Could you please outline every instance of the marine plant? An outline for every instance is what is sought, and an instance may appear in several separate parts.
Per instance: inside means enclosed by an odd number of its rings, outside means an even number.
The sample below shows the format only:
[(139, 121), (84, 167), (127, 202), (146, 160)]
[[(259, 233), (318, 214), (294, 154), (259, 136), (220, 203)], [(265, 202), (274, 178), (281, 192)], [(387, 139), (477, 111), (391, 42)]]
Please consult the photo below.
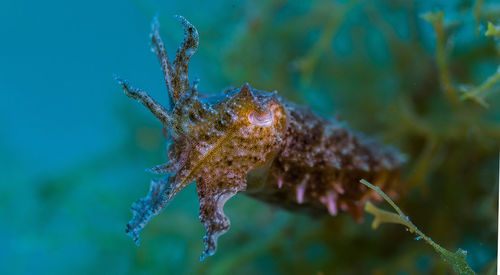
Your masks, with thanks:
[(445, 249), (435, 242), (416, 227), (411, 221), (401, 210), (379, 187), (375, 186), (363, 179), (359, 181), (364, 185), (375, 191), (384, 198), (384, 200), (390, 204), (397, 213), (397, 214), (384, 210), (378, 208), (368, 201), (365, 205), (365, 211), (375, 216), (372, 224), (372, 228), (375, 229), (382, 223), (390, 223), (401, 224), (407, 227), (410, 232), (417, 235), (416, 240), (422, 239), (434, 248), (444, 261), (450, 264), (457, 273), (465, 275), (470, 275), (475, 274), (466, 261), (467, 251), (459, 248), (455, 253), (451, 252)]

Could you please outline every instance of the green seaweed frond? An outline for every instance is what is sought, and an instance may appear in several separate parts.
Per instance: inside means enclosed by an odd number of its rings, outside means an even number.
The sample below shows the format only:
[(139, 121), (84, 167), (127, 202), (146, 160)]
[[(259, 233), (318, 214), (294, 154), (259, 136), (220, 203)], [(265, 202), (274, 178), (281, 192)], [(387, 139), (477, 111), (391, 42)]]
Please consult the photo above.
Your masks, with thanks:
[(446, 43), (446, 32), (444, 24), (444, 14), (441, 10), (440, 12), (428, 12), (420, 16), (424, 19), (424, 20), (432, 24), (436, 37), (437, 44), (436, 47), (436, 54), (437, 62), (440, 78), (443, 88), (445, 94), (448, 100), (452, 105), (456, 106), (458, 103), (457, 92), (453, 86), (450, 72), (448, 63), (447, 63), (445, 47)]
[(455, 253), (451, 252), (445, 249), (435, 242), (429, 237), (419, 230), (411, 221), (400, 209), (379, 187), (375, 186), (363, 179), (359, 182), (372, 189), (385, 199), (393, 208), (398, 214), (380, 209), (368, 201), (365, 206), (365, 211), (375, 216), (372, 226), (375, 230), (381, 223), (392, 223), (401, 224), (407, 227), (411, 233), (414, 233), (418, 235), (417, 239), (423, 238), (427, 243), (433, 247), (443, 260), (452, 266), (454, 270), (460, 274), (475, 274), (473, 270), (468, 265), (466, 262), (467, 251), (459, 248)]
[(351, 0), (342, 5), (333, 4), (326, 7), (332, 10), (331, 15), (324, 28), (319, 38), (304, 57), (301, 58), (296, 61), (296, 65), (301, 74), (301, 81), (305, 83), (309, 83), (313, 74), (314, 69), (317, 67), (317, 63), (321, 60), (321, 56), (327, 51), (331, 42), (341, 26), (345, 21), (346, 16), (350, 10), (352, 10), (359, 2), (359, 0)]
[(490, 22), (488, 22), (488, 26), (487, 30), (485, 34), (485, 36), (492, 36), (500, 38), (500, 25), (498, 26), (497, 26)]
[[(446, 30), (444, 24), (444, 14), (441, 10), (440, 12), (428, 12), (422, 15), (421, 18), (432, 24), (436, 37), (437, 42), (436, 49), (436, 56), (441, 85), (448, 100), (453, 106), (457, 106), (458, 102), (457, 93), (457, 88), (453, 85), (449, 65), (447, 61), (445, 48), (446, 42)], [(500, 66), (496, 73), (489, 77), (485, 82), (478, 86), (474, 86), (460, 85), (458, 90), (462, 93), (459, 100), (463, 101), (469, 98), (485, 108), (489, 107), (488, 103), (485, 100), (485, 92), (489, 90), (495, 84), (500, 81)], [(500, 37), (500, 26), (495, 26), (493, 23), (489, 22), (485, 36), (489, 36)], [(480, 14), (478, 10), (475, 10), (476, 21), (480, 19), (479, 16)], [(482, 3), (478, 3), (477, 9), (481, 8)]]
[(476, 87), (469, 88), (464, 86), (464, 87), (460, 88), (463, 93), (460, 98), (461, 100), (470, 99), (471, 99), (475, 101), (481, 105), (486, 108), (489, 106), (484, 100), (485, 92), (489, 90), (495, 84), (500, 81), (500, 65), (497, 70), (493, 75), (488, 78), (480, 85)]
[[(487, 109), (488, 105), (484, 99), (486, 92), (490, 90), (493, 85), (497, 84), (500, 80), (500, 65), (496, 72), (485, 80), (483, 83), (478, 86), (474, 87), (462, 86), (460, 89), (463, 93), (460, 98), (462, 100), (471, 99), (475, 101)], [(485, 34), (486, 37), (491, 37), (489, 36), (500, 38), (500, 26), (496, 26), (489, 21), (487, 30)]]
[(481, 21), (482, 12), (482, 8), (484, 3), (484, 0), (477, 0), (474, 5), (473, 8), (473, 14), (475, 22), (476, 35), (480, 34), (479, 33), (479, 28)]

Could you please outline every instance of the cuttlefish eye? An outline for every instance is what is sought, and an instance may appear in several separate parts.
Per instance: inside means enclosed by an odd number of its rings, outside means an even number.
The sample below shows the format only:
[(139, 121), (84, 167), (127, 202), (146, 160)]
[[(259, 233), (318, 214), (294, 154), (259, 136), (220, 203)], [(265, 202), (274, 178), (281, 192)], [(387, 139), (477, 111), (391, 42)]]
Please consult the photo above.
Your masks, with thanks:
[(268, 127), (272, 125), (274, 120), (274, 115), (272, 111), (267, 110), (267, 111), (263, 113), (259, 113), (255, 111), (250, 112), (248, 116), (248, 118), (249, 122), (256, 126), (261, 127)]

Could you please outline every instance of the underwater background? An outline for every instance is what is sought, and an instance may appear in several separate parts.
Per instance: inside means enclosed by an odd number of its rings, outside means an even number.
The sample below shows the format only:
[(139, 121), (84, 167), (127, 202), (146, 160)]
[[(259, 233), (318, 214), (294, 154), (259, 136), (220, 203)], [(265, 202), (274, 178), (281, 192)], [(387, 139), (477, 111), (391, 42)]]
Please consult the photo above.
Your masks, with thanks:
[(220, 238), (217, 254), (198, 264), (204, 230), (198, 219), (198, 200), (193, 184), (185, 190), (141, 232), (141, 245), (138, 249), (124, 231), (129, 218), (131, 203), (147, 193), (152, 176), (144, 170), (166, 161), (165, 143), (160, 124), (146, 109), (126, 97), (111, 75), (115, 73), (148, 92), (166, 106), (168, 98), (159, 63), (149, 48), (150, 23), (155, 14), (159, 15), (161, 33), (171, 58), (182, 40), (182, 28), (172, 16), (180, 13), (196, 26), (200, 35), (200, 45), (191, 62), (190, 77), (200, 77), (199, 91), (211, 94), (248, 82), (257, 89), (273, 91), (297, 103), (309, 106), (319, 114), (341, 118), (354, 128), (400, 149), (408, 158), (397, 203), (422, 231), (449, 250), (466, 249), (469, 266), (480, 274), (496, 274), (498, 215), (498, 150), (500, 143), (500, 40), (493, 35), (485, 36), (488, 23), (500, 24), (500, 2), (487, 0), (429, 1), (388, 0), (384, 1), (301, 1), (297, 0), (247, 1), (65, 1), (0, 1), (0, 240), (0, 274), (323, 274), (455, 274), (428, 245), (398, 225), (384, 224), (374, 231), (371, 227), (372, 216), (368, 214), (360, 225), (345, 213), (335, 217), (314, 218), (273, 208), (240, 194), (227, 203), (225, 211), (231, 221), (231, 230)]

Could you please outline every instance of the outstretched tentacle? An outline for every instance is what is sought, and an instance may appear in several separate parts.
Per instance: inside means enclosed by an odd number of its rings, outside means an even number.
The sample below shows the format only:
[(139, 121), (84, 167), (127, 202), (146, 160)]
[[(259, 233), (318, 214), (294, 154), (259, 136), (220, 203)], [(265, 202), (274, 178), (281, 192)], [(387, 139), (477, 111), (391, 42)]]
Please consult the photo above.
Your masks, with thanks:
[(170, 178), (161, 178), (157, 179), (152, 179), (148, 195), (146, 197), (139, 199), (132, 204), (131, 211), (133, 213), (133, 217), (127, 224), (126, 229), (126, 233), (133, 239), (137, 246), (139, 246), (139, 232), (146, 226), (150, 219), (157, 215), (160, 211), (166, 207), (168, 203), (174, 196), (173, 192), (174, 190), (173, 186), (170, 182)]
[(189, 65), (190, 59), (197, 49), (199, 41), (199, 36), (195, 27), (186, 19), (180, 15), (176, 15), (175, 18), (180, 21), (184, 28), (184, 39), (177, 50), (176, 57), (172, 66), (168, 58), (163, 41), (162, 40), (159, 33), (159, 23), (157, 17), (154, 18), (152, 23), (151, 40), (151, 49), (157, 56), (161, 64), (165, 80), (168, 90), (171, 102), (171, 106), (175, 105), (179, 98), (190, 89), (189, 76)]
[(169, 59), (163, 42), (159, 33), (159, 27), (160, 25), (157, 16), (155, 16), (151, 24), (151, 32), (150, 36), (151, 42), (151, 49), (157, 56), (161, 64), (164, 77), (167, 87), (171, 104), (171, 108), (175, 104), (174, 98), (174, 93), (172, 85), (172, 79), (175, 77), (173, 69)]
[(174, 100), (178, 100), (182, 95), (184, 93), (189, 90), (190, 85), (189, 82), (189, 65), (190, 59), (195, 52), (198, 46), (199, 40), (199, 36), (197, 31), (195, 27), (186, 19), (179, 15), (175, 15), (176, 19), (180, 21), (184, 28), (184, 40), (179, 47), (174, 62), (175, 77), (172, 79), (172, 83), (174, 90)]
[(122, 79), (115, 75), (115, 78), (121, 86), (127, 96), (137, 100), (140, 102), (152, 112), (164, 125), (168, 127), (171, 125), (172, 119), (170, 115), (164, 107), (158, 103), (152, 98), (144, 91), (140, 89), (130, 86), (128, 82)]

